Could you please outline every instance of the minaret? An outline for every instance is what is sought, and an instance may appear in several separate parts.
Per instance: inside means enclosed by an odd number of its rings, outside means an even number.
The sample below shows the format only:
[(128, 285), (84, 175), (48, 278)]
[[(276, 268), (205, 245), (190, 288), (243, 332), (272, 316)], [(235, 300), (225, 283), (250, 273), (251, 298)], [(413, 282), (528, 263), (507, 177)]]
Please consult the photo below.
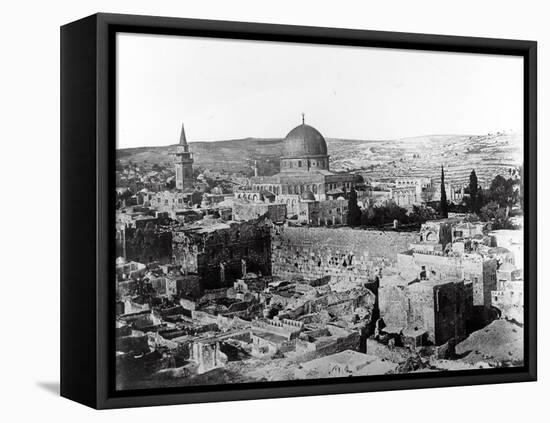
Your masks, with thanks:
[(176, 189), (180, 190), (193, 187), (193, 168), (192, 166), (194, 161), (188, 147), (183, 123), (182, 125), (179, 144), (176, 151), (175, 156), (176, 185)]

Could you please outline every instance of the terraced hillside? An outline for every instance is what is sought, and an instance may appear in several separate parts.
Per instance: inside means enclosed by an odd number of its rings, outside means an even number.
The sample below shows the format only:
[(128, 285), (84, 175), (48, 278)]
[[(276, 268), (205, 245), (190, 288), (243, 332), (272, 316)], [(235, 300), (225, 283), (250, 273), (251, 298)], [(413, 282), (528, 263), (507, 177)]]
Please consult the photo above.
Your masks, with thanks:
[[(481, 184), (488, 183), (496, 174), (508, 175), (510, 169), (519, 167), (522, 163), (522, 148), (523, 138), (521, 134), (501, 133), (487, 136), (465, 135), (435, 135), (389, 140), (370, 141), (327, 138), (328, 149), (331, 156), (331, 169), (335, 171), (354, 171), (359, 170), (370, 177), (377, 179), (384, 178), (422, 176), (439, 177), (441, 165), (445, 166), (446, 179), (451, 183), (466, 183), (471, 170), (475, 169)], [(210, 142), (190, 142), (190, 150), (194, 153), (195, 165), (215, 171), (250, 173), (254, 160), (258, 161), (261, 174), (269, 175), (278, 171), (282, 139), (268, 139), (248, 138), (246, 139)], [(144, 162), (170, 165), (176, 145), (161, 147), (146, 147), (118, 150), (117, 155), (123, 164), (129, 161), (139, 164)]]
[(481, 184), (487, 183), (498, 174), (508, 175), (510, 168), (518, 168), (522, 163), (522, 147), (523, 137), (518, 134), (499, 134), (488, 136), (451, 135), (438, 135), (399, 139), (398, 140), (365, 142), (360, 145), (340, 145), (338, 149), (330, 149), (334, 164), (332, 168), (350, 170), (361, 168), (374, 178), (388, 178), (404, 176), (410, 177), (419, 176), (439, 177), (441, 164), (445, 167), (446, 180), (452, 183), (466, 183), (473, 168)]

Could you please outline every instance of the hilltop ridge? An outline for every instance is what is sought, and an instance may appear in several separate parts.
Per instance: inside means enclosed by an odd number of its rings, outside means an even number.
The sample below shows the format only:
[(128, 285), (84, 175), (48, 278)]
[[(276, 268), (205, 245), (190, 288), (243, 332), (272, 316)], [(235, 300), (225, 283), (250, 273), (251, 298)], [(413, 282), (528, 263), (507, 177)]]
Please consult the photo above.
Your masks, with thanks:
[[(510, 168), (518, 168), (524, 160), (521, 155), (523, 139), (522, 134), (508, 133), (498, 133), (486, 135), (430, 135), (411, 137), (393, 140), (358, 140), (335, 138), (326, 138), (330, 160), (331, 169), (335, 171), (358, 171), (370, 177), (379, 179), (399, 177), (439, 177), (440, 166), (444, 165), (447, 180), (452, 183), (466, 183), (472, 169), (475, 169), (481, 183), (487, 183), (498, 174), (507, 175)], [(250, 173), (254, 160), (258, 161), (261, 173), (269, 175), (278, 172), (283, 138), (245, 138), (231, 140), (190, 142), (189, 146), (194, 156), (195, 166), (217, 171)], [(117, 150), (117, 159), (124, 164), (130, 161), (139, 165), (145, 162), (170, 165), (176, 148), (175, 144), (170, 146), (126, 148)]]

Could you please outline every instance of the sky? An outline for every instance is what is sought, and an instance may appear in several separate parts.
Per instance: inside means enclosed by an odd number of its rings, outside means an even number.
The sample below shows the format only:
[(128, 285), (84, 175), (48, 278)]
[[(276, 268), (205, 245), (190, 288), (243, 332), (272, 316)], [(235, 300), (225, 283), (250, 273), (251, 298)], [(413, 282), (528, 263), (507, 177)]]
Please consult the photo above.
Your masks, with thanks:
[(523, 132), (523, 61), (521, 57), (307, 44), (213, 39), (192, 37), (118, 33), (117, 38), (117, 148), (170, 145), (179, 142), (180, 126), (184, 123), (188, 141), (213, 141), (251, 137), (266, 138), (282, 138), (294, 127), (301, 123), (301, 113), (305, 114), (305, 122), (315, 127), (326, 137), (368, 140), (392, 139), (433, 134), (482, 134), (502, 130)]

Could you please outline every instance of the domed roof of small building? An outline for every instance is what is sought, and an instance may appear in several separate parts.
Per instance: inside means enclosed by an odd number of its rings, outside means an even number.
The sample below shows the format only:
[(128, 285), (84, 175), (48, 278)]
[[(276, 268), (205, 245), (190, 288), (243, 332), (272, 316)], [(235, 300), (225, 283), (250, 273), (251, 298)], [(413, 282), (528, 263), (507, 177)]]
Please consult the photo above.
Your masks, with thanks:
[(322, 155), (327, 155), (327, 147), (325, 139), (318, 130), (311, 126), (310, 126), (303, 123), (293, 129), (288, 133), (283, 142), (283, 157), (302, 157)]
[(306, 201), (314, 201), (316, 200), (314, 195), (311, 191), (307, 190), (301, 194), (301, 200)]

